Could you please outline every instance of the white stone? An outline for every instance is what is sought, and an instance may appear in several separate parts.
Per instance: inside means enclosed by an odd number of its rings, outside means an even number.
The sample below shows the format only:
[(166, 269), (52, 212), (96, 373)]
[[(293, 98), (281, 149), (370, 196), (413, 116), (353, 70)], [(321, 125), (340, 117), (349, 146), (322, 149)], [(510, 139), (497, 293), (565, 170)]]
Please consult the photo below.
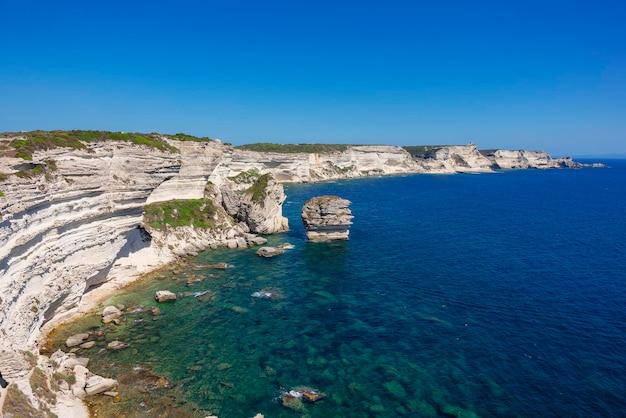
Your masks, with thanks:
[(155, 300), (157, 300), (157, 302), (160, 302), (175, 301), (177, 298), (176, 294), (170, 291), (166, 290), (160, 290), (162, 291), (157, 291), (155, 295)]

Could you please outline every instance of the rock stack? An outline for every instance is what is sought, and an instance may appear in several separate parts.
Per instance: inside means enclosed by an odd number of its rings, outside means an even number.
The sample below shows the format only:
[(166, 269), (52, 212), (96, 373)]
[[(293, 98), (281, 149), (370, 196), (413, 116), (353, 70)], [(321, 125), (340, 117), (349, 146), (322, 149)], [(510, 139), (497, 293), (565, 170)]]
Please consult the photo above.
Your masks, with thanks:
[(319, 196), (311, 199), (304, 204), (301, 215), (308, 240), (317, 242), (348, 239), (352, 216), (351, 211), (348, 207), (352, 202), (336, 196)]

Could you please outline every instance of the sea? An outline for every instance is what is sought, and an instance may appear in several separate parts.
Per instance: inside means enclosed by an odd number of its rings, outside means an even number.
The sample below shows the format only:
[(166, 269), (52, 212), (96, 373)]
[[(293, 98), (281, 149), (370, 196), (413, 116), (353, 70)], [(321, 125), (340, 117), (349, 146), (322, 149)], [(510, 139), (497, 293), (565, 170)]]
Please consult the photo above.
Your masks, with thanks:
[[(91, 371), (119, 379), (119, 397), (91, 396), (90, 407), (97, 416), (215, 416), (219, 418), (290, 417), (626, 417), (626, 160), (606, 160), (607, 168), (532, 170), (505, 170), (487, 174), (410, 175), (287, 185), (283, 214), (289, 218), (290, 231), (268, 237), (269, 245), (292, 244), (283, 255), (268, 259), (255, 255), (256, 248), (205, 251), (182, 265), (161, 270), (130, 286), (107, 303), (125, 305), (124, 324), (101, 324), (98, 310), (52, 333), (49, 351), (61, 347), (68, 334), (89, 331), (97, 346), (77, 353), (90, 358)], [(353, 219), (348, 242), (307, 243), (299, 212), (308, 198), (332, 194), (350, 200)], [(157, 304), (154, 299), (155, 290), (171, 290), (179, 295), (177, 302)], [(125, 341), (129, 347), (117, 351), (105, 350), (108, 341)], [(324, 397), (312, 403), (297, 397), (306, 390)], [(228, 268), (215, 268), (214, 263), (228, 263)]]

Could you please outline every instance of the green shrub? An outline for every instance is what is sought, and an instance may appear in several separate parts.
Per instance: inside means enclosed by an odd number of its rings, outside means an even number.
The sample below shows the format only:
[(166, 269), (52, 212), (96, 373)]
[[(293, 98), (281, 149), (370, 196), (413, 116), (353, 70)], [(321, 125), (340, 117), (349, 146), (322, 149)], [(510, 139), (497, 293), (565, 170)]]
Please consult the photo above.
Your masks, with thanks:
[(409, 152), (413, 157), (424, 158), (428, 158), (433, 156), (439, 150), (447, 146), (445, 145), (425, 145), (423, 146), (404, 146), (403, 148)]
[(188, 200), (175, 200), (150, 204), (144, 207), (144, 223), (149, 226), (156, 229), (162, 229), (169, 226), (174, 227), (192, 226), (196, 228), (212, 228), (214, 225), (214, 219), (217, 209), (212, 200), (208, 199), (192, 199)]
[(29, 380), (31, 387), (33, 391), (39, 398), (43, 398), (51, 405), (56, 404), (56, 396), (54, 392), (52, 392), (49, 386), (47, 377), (43, 371), (39, 368), (35, 366)]
[(43, 417), (45, 415), (32, 406), (26, 395), (14, 384), (10, 384), (7, 388), (6, 396), (4, 400), (4, 404), (2, 409), (2, 413), (7, 416), (24, 417)]
[(237, 184), (245, 183), (249, 183), (252, 179), (256, 179), (260, 177), (259, 173), (253, 170), (247, 170), (249, 171), (242, 172), (236, 175), (237, 176), (230, 177), (228, 178)]
[(345, 151), (350, 146), (343, 144), (285, 144), (263, 143), (256, 143), (252, 144), (248, 144), (239, 146), (235, 148), (266, 153), (270, 152), (281, 153), (328, 153)]
[[(48, 150), (60, 147), (68, 147), (74, 149), (82, 149), (86, 148), (85, 143), (90, 143), (111, 140), (116, 141), (131, 142), (156, 148), (162, 151), (178, 152), (177, 148), (167, 144), (161, 138), (159, 134), (136, 134), (132, 133), (84, 130), (77, 130), (63, 131), (59, 130), (51, 131), (46, 131), (38, 130), (29, 132), (11, 133), (7, 132), (0, 135), (18, 137), (9, 143), (16, 151), (16, 156), (25, 160), (32, 160), (32, 154), (37, 151), (44, 150)], [(183, 134), (176, 134), (176, 136), (181, 136), (179, 140), (190, 140), (195, 137)], [(196, 138), (199, 141), (206, 139)]]
[(177, 133), (172, 135), (170, 134), (166, 135), (171, 139), (181, 141), (203, 142), (207, 142), (212, 140), (211, 139), (207, 137), (198, 137), (190, 135), (183, 133)]
[(270, 173), (259, 176), (257, 180), (245, 193), (252, 193), (252, 201), (258, 202), (262, 200), (266, 197), (268, 193), (267, 189), (269, 182), (272, 178)]

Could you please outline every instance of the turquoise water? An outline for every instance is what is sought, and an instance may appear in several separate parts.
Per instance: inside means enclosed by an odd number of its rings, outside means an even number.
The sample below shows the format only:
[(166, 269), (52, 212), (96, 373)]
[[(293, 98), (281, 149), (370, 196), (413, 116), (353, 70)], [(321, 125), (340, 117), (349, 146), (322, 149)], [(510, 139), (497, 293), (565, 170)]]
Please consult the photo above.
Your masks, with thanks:
[[(202, 253), (181, 270), (158, 273), (153, 279), (138, 284), (112, 302), (133, 306), (158, 306), (152, 299), (155, 290), (166, 289), (189, 295), (171, 304), (158, 304), (162, 311), (155, 321), (148, 312), (126, 313), (127, 324), (110, 329), (88, 356), (115, 338), (130, 342), (129, 348), (91, 358), (109, 375), (148, 363), (175, 388), (144, 390), (137, 401), (122, 393), (123, 401), (113, 407), (146, 416), (162, 410), (163, 397), (170, 397), (175, 408), (200, 408), (199, 417), (208, 412), (224, 417), (250, 417), (261, 411), (266, 417), (463, 416), (551, 417), (626, 416), (626, 220), (626, 161), (615, 160), (610, 169), (504, 171), (497, 174), (388, 177), (286, 187), (285, 215), (290, 219), (290, 232), (270, 237), (270, 244), (291, 243), (295, 248), (273, 259), (259, 258), (252, 250), (221, 250)], [(301, 205), (312, 196), (332, 193), (351, 200), (354, 222), (348, 242), (306, 243), (299, 217)], [(328, 396), (295, 412), (280, 403), (281, 392), (300, 386), (312, 387)], [(87, 319), (64, 332), (100, 327), (96, 319)], [(224, 270), (208, 269), (207, 264), (226, 261), (234, 267)], [(251, 297), (257, 291), (272, 292), (272, 300)], [(187, 286), (189, 276), (203, 279)], [(196, 298), (192, 292), (209, 292)]]

